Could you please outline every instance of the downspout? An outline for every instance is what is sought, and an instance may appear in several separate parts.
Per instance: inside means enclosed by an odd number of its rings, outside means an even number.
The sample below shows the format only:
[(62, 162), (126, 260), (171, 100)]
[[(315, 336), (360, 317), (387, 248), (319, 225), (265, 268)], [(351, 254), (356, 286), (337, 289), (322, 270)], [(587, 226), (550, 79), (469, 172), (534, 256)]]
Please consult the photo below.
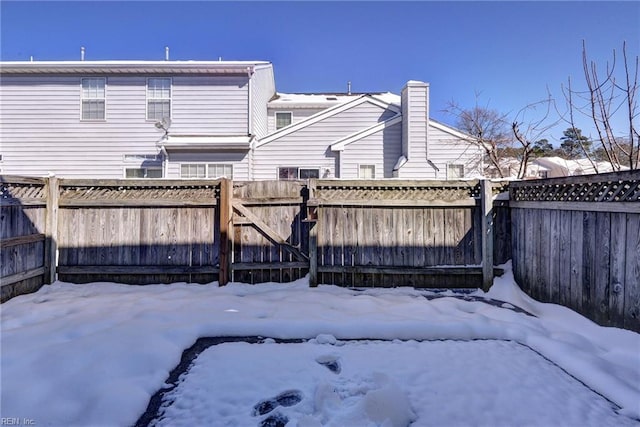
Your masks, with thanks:
[(248, 114), (247, 133), (248, 137), (252, 135), (253, 127), (252, 118), (253, 120), (253, 106), (252, 102), (253, 100), (252, 91), (252, 87), (251, 83), (252, 79), (253, 71), (252, 67), (247, 67), (248, 85), (247, 83), (248, 91)]
[(247, 133), (251, 140), (250, 149), (248, 159), (248, 179), (253, 181), (253, 160), (254, 144), (255, 142), (253, 138), (253, 110), (252, 81), (252, 76), (254, 72), (253, 67), (247, 67), (248, 82), (247, 86), (248, 90), (248, 114)]
[(161, 152), (163, 155), (163, 164), (162, 162), (163, 176), (164, 178), (168, 178), (168, 154), (164, 145), (161, 145)]

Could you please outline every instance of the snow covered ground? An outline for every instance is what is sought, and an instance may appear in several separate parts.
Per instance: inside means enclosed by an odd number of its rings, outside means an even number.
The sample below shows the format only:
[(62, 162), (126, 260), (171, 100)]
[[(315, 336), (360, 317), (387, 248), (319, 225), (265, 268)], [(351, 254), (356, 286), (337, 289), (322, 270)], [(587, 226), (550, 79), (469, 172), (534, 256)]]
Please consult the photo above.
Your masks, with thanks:
[[(640, 417), (640, 334), (614, 328), (602, 328), (564, 307), (534, 302), (517, 288), (510, 272), (495, 281), (488, 295), (478, 291), (475, 295), (507, 302), (534, 314), (535, 318), (500, 306), (450, 297), (427, 300), (424, 292), (407, 288), (356, 290), (327, 286), (309, 288), (304, 280), (288, 284), (208, 286), (187, 284), (132, 286), (103, 283), (84, 285), (56, 283), (33, 294), (19, 297), (1, 305), (1, 420), (56, 426), (124, 426), (134, 424), (146, 408), (151, 396), (161, 387), (187, 347), (201, 336), (262, 336), (276, 338), (305, 338), (311, 341), (298, 344), (220, 344), (205, 350), (172, 393), (176, 403), (167, 409), (161, 425), (256, 425), (269, 417), (286, 416), (292, 426), (347, 425), (517, 425), (638, 425)], [(276, 408), (266, 412), (255, 409), (270, 398)], [(328, 369), (326, 365), (339, 366), (339, 373)], [(373, 341), (347, 341), (365, 338)]]

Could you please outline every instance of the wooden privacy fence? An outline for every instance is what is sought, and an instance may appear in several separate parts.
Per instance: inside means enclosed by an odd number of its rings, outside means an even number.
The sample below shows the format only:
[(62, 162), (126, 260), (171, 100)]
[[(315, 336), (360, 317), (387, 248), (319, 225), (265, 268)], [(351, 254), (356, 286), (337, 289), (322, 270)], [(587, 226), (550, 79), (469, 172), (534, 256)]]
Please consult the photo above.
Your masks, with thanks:
[(311, 283), (332, 283), (348, 286), (381, 286), (404, 285), (438, 287), (487, 287), (493, 276), (493, 259), (503, 263), (508, 257), (508, 246), (493, 240), (494, 219), (499, 228), (495, 234), (501, 238), (508, 236), (508, 217), (506, 208), (497, 206), (492, 212), (492, 196), (505, 188), (487, 181), (327, 181), (323, 180), (234, 182), (226, 180), (89, 180), (46, 178), (36, 179), (2, 176), (2, 283), (3, 301), (17, 294), (32, 291), (56, 278), (77, 283), (107, 281), (137, 284), (183, 281), (206, 283), (218, 279), (222, 285), (231, 280), (251, 283), (292, 281), (310, 272)]
[(520, 286), (534, 298), (567, 306), (583, 314), (602, 325), (622, 327), (640, 332), (640, 170), (626, 172), (510, 183), (513, 264), (515, 277)]
[(311, 278), (321, 283), (333, 283), (346, 286), (390, 286), (441, 287), (445, 283), (451, 287), (469, 287), (488, 286), (493, 278), (493, 230), (491, 218), (493, 199), (493, 187), (489, 181), (364, 181), (315, 180), (309, 183), (308, 220), (316, 225), (310, 231)]
[(13, 177), (9, 180), (1, 179), (0, 186), (0, 265), (1, 301), (3, 302), (14, 296), (35, 291), (45, 283), (50, 283), (52, 260), (52, 230), (55, 225), (52, 221), (52, 217), (49, 213), (51, 208), (51, 188), (47, 179), (34, 178)]

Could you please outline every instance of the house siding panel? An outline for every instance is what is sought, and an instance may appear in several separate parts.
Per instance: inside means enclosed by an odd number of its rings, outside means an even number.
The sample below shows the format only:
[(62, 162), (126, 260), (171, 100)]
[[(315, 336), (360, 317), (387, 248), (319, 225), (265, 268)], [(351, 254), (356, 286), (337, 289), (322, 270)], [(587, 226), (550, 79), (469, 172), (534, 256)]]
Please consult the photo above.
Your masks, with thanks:
[(331, 151), (329, 146), (340, 139), (374, 125), (395, 113), (368, 102), (366, 102), (277, 139), (257, 148), (254, 154), (254, 179), (272, 179), (277, 178), (277, 168), (281, 166), (293, 166), (316, 167), (321, 168), (320, 177), (329, 178), (335, 177), (338, 158), (338, 154)]
[(249, 134), (248, 117), (248, 77), (211, 77), (189, 76), (178, 76), (173, 78), (172, 109), (172, 122), (171, 131), (178, 134), (235, 135), (245, 135)]
[(426, 145), (424, 144), (419, 145), (416, 150), (416, 156), (411, 158), (401, 169), (399, 177), (407, 179), (447, 179), (447, 165), (451, 163), (454, 164), (464, 164), (465, 178), (480, 177), (482, 174), (482, 153), (479, 147), (473, 144), (464, 141), (439, 129), (429, 126), (429, 160), (434, 164), (430, 164), (427, 160)]
[(251, 133), (260, 138), (265, 136), (270, 132), (269, 128), (267, 108), (268, 101), (275, 95), (275, 84), (272, 66), (256, 68), (251, 80), (252, 116), (253, 125)]
[(275, 112), (292, 112), (292, 124), (297, 123), (311, 116), (324, 110), (324, 108), (312, 108), (314, 109), (300, 108), (290, 109), (284, 108), (268, 108), (268, 130), (270, 134), (276, 131), (275, 124)]
[(347, 179), (353, 179), (358, 178), (359, 165), (375, 165), (376, 178), (393, 178), (393, 168), (399, 158), (402, 154), (401, 149), (402, 125), (399, 123), (383, 129), (373, 134), (346, 146), (342, 154), (342, 166), (341, 177)]
[[(2, 173), (41, 176), (50, 172), (67, 177), (119, 178), (124, 176), (124, 168), (140, 166), (123, 160), (124, 154), (155, 154), (159, 151), (156, 145), (162, 135), (146, 117), (146, 76), (106, 76), (106, 121), (80, 121), (80, 81), (82, 76), (3, 76), (0, 88), (0, 153), (3, 157)], [(171, 133), (229, 135), (227, 134), (247, 134), (248, 114), (247, 77), (221, 77), (179, 76), (173, 78)]]

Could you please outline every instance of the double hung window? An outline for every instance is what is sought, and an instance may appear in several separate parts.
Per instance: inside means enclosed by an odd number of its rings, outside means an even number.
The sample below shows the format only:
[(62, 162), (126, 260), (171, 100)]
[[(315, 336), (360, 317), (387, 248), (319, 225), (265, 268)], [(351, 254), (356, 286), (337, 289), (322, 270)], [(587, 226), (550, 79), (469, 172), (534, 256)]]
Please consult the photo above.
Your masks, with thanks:
[(147, 119), (159, 121), (160, 120), (171, 117), (171, 88), (172, 82), (171, 78), (147, 78)]
[(89, 121), (92, 120), (105, 120), (106, 90), (106, 78), (81, 78), (81, 119)]

